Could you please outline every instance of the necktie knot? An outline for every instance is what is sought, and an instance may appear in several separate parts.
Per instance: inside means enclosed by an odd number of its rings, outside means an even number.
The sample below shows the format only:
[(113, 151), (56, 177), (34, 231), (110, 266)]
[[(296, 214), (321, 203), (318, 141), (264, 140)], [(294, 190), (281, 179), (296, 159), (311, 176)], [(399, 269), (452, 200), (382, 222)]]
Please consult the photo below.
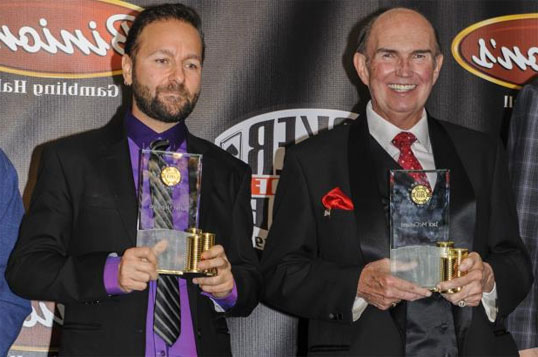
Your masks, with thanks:
[[(392, 141), (393, 144), (400, 150), (400, 154), (398, 159), (398, 163), (403, 169), (408, 170), (423, 170), (422, 166), (416, 157), (411, 149), (411, 145), (417, 140), (416, 136), (414, 134), (407, 132), (401, 132), (396, 135)], [(429, 188), (430, 186), (427, 178), (425, 172), (413, 172), (408, 175), (414, 178), (416, 182), (425, 185)]]
[(411, 146), (417, 139), (415, 135), (409, 132), (400, 132), (400, 133), (396, 135), (392, 141), (393, 145), (399, 149), (400, 151), (405, 150), (409, 150)]
[(169, 141), (170, 140), (164, 139), (157, 139), (151, 142), (149, 147), (151, 150), (164, 151), (170, 146)]

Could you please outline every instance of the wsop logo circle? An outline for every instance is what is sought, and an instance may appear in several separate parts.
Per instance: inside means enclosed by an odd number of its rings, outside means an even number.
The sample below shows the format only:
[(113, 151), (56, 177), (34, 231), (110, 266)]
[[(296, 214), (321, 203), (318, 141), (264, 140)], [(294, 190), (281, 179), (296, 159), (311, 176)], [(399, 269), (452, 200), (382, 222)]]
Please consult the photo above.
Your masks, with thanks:
[(421, 206), (427, 204), (430, 200), (432, 196), (432, 192), (431, 191), (427, 186), (420, 184), (418, 184), (411, 189), (410, 196), (412, 201), (416, 204)]
[(251, 188), (252, 194), (251, 204), (254, 218), (253, 245), (258, 249), (263, 250), (268, 231), (271, 225), (273, 204), (279, 177), (282, 169), (286, 147), (297, 143), (326, 130), (330, 130), (336, 126), (357, 118), (358, 114), (346, 111), (329, 109), (301, 108), (269, 112), (248, 118), (222, 132), (215, 140), (215, 144), (219, 146), (234, 156), (250, 165), (252, 172)]

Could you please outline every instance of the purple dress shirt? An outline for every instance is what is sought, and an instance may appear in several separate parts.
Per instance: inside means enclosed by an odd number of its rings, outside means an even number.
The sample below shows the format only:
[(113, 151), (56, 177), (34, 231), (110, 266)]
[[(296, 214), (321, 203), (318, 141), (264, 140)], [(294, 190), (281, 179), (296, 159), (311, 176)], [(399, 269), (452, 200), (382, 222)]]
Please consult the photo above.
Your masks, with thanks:
[[(153, 330), (153, 317), (156, 289), (156, 281), (151, 281), (148, 286), (149, 291), (148, 298), (148, 308), (146, 318), (146, 356), (197, 356), (195, 341), (186, 282), (184, 279), (178, 279), (180, 291), (181, 307), (181, 333), (178, 339), (172, 346), (168, 346)], [(187, 129), (183, 121), (164, 132), (158, 134), (145, 125), (130, 113), (127, 114), (125, 119), (134, 183), (138, 192), (139, 170), (138, 168), (140, 149), (149, 147), (150, 143), (157, 139), (167, 139), (170, 143), (169, 151), (186, 152), (186, 139)], [(107, 293), (114, 295), (124, 294), (118, 283), (118, 266), (121, 258), (110, 256), (107, 260), (104, 271), (104, 283)], [(211, 298), (224, 311), (234, 306), (237, 299), (237, 290), (235, 284), (230, 296), (220, 299), (214, 298), (209, 294), (201, 293)], [(178, 229), (187, 229), (187, 222), (176, 214), (173, 214), (174, 226)], [(180, 188), (173, 193), (174, 199), (181, 194), (182, 189)]]

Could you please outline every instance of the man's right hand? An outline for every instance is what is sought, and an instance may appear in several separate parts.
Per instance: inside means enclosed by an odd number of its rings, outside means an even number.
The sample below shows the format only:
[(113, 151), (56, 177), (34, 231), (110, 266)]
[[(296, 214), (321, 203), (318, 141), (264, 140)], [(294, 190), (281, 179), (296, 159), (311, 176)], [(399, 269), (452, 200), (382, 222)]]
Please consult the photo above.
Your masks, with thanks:
[(158, 276), (157, 269), (157, 253), (151, 247), (134, 247), (126, 250), (120, 260), (118, 274), (118, 282), (120, 287), (124, 292), (128, 293), (134, 290), (138, 290), (141, 291), (146, 289), (147, 285), (150, 280), (157, 280)]
[(412, 301), (431, 296), (431, 292), (429, 290), (412, 283), (393, 276), (390, 272), (390, 260), (387, 258), (369, 263), (362, 270), (358, 283), (357, 296), (364, 299), (368, 303), (382, 310), (386, 310), (403, 300)]

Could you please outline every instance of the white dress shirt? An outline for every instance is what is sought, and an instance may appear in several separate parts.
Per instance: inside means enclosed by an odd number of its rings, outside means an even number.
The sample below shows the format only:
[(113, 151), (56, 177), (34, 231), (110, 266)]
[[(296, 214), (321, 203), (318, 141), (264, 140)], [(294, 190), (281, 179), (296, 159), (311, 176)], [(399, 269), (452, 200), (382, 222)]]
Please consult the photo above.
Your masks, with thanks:
[[(370, 134), (393, 159), (397, 162), (400, 154), (400, 150), (392, 144), (393, 137), (404, 130), (399, 128), (383, 118), (373, 110), (371, 101), (367, 104), (366, 111), (367, 122)], [(435, 165), (433, 152), (429, 136), (428, 124), (426, 111), (424, 110), (420, 120), (411, 128), (405, 131), (414, 134), (417, 139), (411, 146), (411, 149), (424, 170), (435, 170)], [(490, 321), (494, 323), (497, 313), (496, 300), (497, 298), (496, 287), (494, 283), (493, 290), (488, 293), (484, 292), (482, 296), (482, 304)], [(356, 296), (352, 309), (353, 317), (353, 321), (358, 320), (366, 308), (368, 304), (365, 300)], [(431, 186), (435, 187), (436, 173), (426, 173)]]

